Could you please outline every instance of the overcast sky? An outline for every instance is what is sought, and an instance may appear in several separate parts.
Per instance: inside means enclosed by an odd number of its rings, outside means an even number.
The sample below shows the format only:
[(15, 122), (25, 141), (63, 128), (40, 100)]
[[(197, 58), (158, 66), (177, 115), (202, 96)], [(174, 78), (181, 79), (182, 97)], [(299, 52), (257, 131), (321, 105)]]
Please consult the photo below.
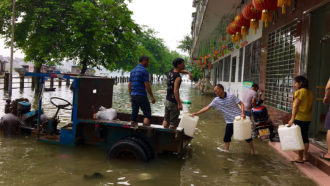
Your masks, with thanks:
[[(128, 6), (131, 11), (133, 11), (133, 18), (137, 24), (142, 25), (146, 25), (149, 27), (154, 29), (157, 33), (157, 37), (161, 38), (165, 41), (165, 45), (169, 47), (170, 50), (177, 50), (178, 42), (183, 39), (184, 35), (190, 34), (190, 30), (192, 18), (192, 13), (194, 9), (192, 6), (192, 0), (133, 0)], [(3, 39), (0, 39), (0, 55), (6, 56), (10, 56), (10, 50), (4, 48), (4, 44)], [(21, 57), (25, 56), (19, 51), (16, 51), (14, 55), (16, 57)]]

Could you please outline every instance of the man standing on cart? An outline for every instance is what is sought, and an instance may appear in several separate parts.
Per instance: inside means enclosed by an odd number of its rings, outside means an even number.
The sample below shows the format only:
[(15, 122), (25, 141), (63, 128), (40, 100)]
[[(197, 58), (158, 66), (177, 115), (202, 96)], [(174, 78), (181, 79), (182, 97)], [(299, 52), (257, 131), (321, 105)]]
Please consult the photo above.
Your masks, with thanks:
[(137, 120), (139, 109), (140, 107), (143, 112), (144, 116), (143, 125), (148, 126), (150, 125), (151, 114), (151, 110), (150, 103), (147, 96), (147, 91), (151, 98), (151, 102), (154, 104), (155, 103), (155, 99), (153, 95), (149, 81), (149, 73), (146, 68), (148, 65), (149, 61), (149, 57), (144, 55), (142, 55), (139, 59), (140, 64), (137, 65), (130, 73), (130, 77), (129, 81), (128, 86), (129, 93), (131, 97), (132, 112), (131, 119), (131, 125), (137, 125)]

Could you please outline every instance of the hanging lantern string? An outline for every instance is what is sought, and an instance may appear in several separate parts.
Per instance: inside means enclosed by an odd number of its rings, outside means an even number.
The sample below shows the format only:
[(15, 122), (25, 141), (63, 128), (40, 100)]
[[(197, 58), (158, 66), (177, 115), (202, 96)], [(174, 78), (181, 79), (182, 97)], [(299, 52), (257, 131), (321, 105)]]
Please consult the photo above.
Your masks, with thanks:
[(277, 6), (282, 8), (282, 14), (285, 14), (286, 12), (285, 8), (288, 7), (292, 6), (291, 5), (291, 0), (278, 0), (277, 5)]

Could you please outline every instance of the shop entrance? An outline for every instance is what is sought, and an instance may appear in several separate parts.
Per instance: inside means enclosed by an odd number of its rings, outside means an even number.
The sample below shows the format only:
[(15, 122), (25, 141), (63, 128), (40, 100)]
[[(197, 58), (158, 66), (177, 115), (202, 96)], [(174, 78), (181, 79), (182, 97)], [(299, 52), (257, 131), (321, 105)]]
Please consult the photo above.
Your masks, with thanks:
[(327, 113), (329, 106), (323, 104), (324, 93), (325, 91), (325, 86), (330, 76), (330, 22), (330, 3), (327, 4), (316, 10), (311, 12), (310, 33), (310, 40), (309, 55), (307, 75), (310, 83), (309, 87), (313, 92), (315, 99), (313, 107), (313, 114), (312, 123), (310, 127), (310, 133), (312, 138), (315, 143), (325, 148), (327, 147), (326, 142), (326, 131), (324, 127), (325, 117)]

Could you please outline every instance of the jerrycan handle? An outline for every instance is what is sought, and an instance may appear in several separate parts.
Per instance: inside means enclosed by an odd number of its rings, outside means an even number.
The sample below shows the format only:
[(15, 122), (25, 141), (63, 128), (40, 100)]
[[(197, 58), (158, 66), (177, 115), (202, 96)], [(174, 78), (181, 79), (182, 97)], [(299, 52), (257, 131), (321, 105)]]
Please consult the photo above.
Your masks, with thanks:
[(287, 125), (289, 124), (285, 124), (285, 127), (290, 128), (291, 127), (298, 126), (294, 123), (290, 126)]
[(241, 116), (237, 116), (236, 115), (235, 120), (241, 120), (243, 118)]

